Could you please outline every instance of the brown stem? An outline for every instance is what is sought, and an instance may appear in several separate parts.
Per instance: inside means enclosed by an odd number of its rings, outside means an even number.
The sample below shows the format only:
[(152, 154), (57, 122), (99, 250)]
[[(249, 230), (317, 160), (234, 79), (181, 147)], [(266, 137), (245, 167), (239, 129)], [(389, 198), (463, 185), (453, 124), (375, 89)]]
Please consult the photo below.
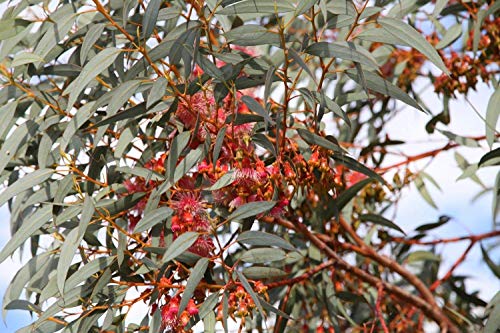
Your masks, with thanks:
[[(384, 281), (355, 266), (351, 265), (345, 261), (332, 249), (315, 235), (302, 223), (293, 223), (280, 218), (271, 219), (276, 223), (292, 230), (295, 230), (303, 235), (322, 252), (330, 258), (334, 260), (337, 267), (353, 274), (365, 282), (376, 287), (383, 285), (384, 289), (391, 294), (401, 300), (418, 308), (430, 318), (434, 320), (441, 328), (442, 333), (450, 332), (455, 333), (459, 332), (457, 328), (434, 302), (434, 297), (431, 305), (425, 300), (417, 296), (410, 293), (399, 287)], [(262, 219), (266, 222), (272, 222), (267, 219)]]

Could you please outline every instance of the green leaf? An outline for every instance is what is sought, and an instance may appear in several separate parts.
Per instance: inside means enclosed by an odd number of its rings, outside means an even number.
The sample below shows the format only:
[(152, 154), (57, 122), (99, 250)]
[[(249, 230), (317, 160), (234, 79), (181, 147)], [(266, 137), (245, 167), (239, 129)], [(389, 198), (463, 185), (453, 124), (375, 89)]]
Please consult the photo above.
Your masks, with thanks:
[(491, 149), (495, 139), (495, 135), (497, 132), (496, 128), (500, 114), (500, 85), (498, 85), (495, 91), (490, 98), (488, 104), (486, 114), (486, 124), (485, 122), (486, 130), (486, 135), (487, 141)]
[(95, 209), (92, 200), (93, 200), (90, 196), (86, 196), (83, 203), (82, 213), (79, 222), (78, 227), (70, 231), (61, 247), (57, 270), (57, 284), (59, 291), (63, 294), (67, 273), (75, 255), (75, 253), (83, 238), (94, 213)]
[(340, 153), (344, 153), (344, 150), (335, 143), (327, 139), (313, 133), (306, 129), (297, 129), (298, 134), (309, 144), (312, 145), (317, 145), (332, 151)]
[(151, 0), (148, 5), (144, 14), (142, 22), (142, 38), (147, 40), (152, 33), (156, 24), (158, 15), (159, 13), (160, 7), (163, 1), (161, 0)]
[(198, 238), (199, 234), (195, 232), (187, 232), (182, 234), (172, 242), (166, 251), (163, 258), (163, 262), (168, 262), (176, 258), (190, 248)]
[(493, 197), (492, 212), (494, 226), (496, 224), (500, 201), (500, 171), (499, 171), (496, 176), (493, 188)]
[(148, 96), (146, 107), (148, 109), (154, 104), (158, 101), (162, 99), (162, 98), (166, 93), (167, 84), (168, 82), (165, 77), (162, 76), (157, 79), (154, 83)]
[(173, 210), (168, 207), (160, 207), (146, 214), (137, 224), (134, 229), (134, 233), (139, 233), (150, 229), (154, 226), (164, 221), (173, 214)]
[(227, 127), (225, 126), (221, 128), (217, 134), (217, 135), (213, 151), (213, 155), (212, 155), (214, 163), (214, 167), (215, 169), (216, 161), (218, 160), (222, 147), (227, 129)]
[(95, 107), (94, 109), (95, 103), (93, 102), (89, 102), (82, 106), (75, 115), (68, 123), (63, 133), (60, 143), (60, 151), (64, 152), (76, 133), (80, 128), (83, 125), (93, 116), (95, 112)]
[(40, 313), (42, 310), (40, 307), (30, 302), (25, 300), (18, 299), (10, 302), (4, 308), (7, 310), (24, 310), (32, 312)]
[(458, 144), (464, 146), (476, 148), (480, 146), (476, 140), (469, 138), (457, 135), (448, 131), (441, 130), (437, 130), (440, 132), (444, 135), (451, 140), (452, 140)]
[[(27, 142), (31, 138), (35, 135), (40, 125), (31, 120), (27, 120), (26, 122), (20, 125), (16, 128), (2, 145), (0, 152), (0, 175), (4, 169), (10, 161), (16, 154), (19, 148)], [(10, 103), (8, 108), (4, 108), (0, 109), (0, 111), (6, 112), (14, 112), (17, 105), (17, 103)], [(2, 203), (0, 206), (4, 204)]]
[(85, 61), (89, 53), (93, 46), (102, 35), (103, 32), (105, 27), (105, 24), (101, 23), (97, 24), (92, 24), (84, 38), (80, 52), (80, 60), (82, 64), (86, 62)]
[(443, 37), (436, 46), (436, 49), (442, 49), (450, 45), (454, 42), (461, 36), (462, 32), (462, 25), (461, 23), (457, 23), (447, 30), (446, 31), (445, 35)]
[(445, 224), (450, 221), (450, 218), (447, 216), (440, 216), (438, 222), (424, 224), (416, 228), (415, 231), (421, 232), (430, 230), (435, 229)]
[(260, 103), (256, 101), (253, 97), (249, 96), (242, 96), (241, 100), (245, 103), (248, 108), (252, 111), (263, 117), (266, 123), (269, 124), (275, 124), (275, 123), (269, 115), (269, 113), (264, 109)]
[(373, 68), (378, 68), (378, 64), (371, 54), (361, 46), (351, 42), (333, 42), (329, 43), (325, 42), (320, 42), (309, 45), (303, 52), (323, 58), (338, 58), (355, 62)]
[(395, 98), (423, 112), (423, 110), (418, 103), (402, 90), (398, 87), (389, 82), (373, 72), (367, 71), (362, 70), (361, 73), (354, 69), (346, 70), (346, 74), (353, 80), (362, 86), (366, 85), (367, 88), (374, 91), (382, 94), (388, 96)]
[(259, 301), (263, 308), (280, 316), (290, 320), (294, 320), (289, 315), (275, 307), (269, 303), (265, 301), (262, 297), (259, 296)]
[(107, 117), (114, 115), (129, 99), (136, 92), (138, 88), (141, 84), (141, 80), (130, 80), (132, 81), (127, 81), (121, 84), (115, 88), (110, 92), (110, 101), (106, 109)]
[(379, 174), (372, 170), (367, 167), (353, 158), (349, 157), (345, 155), (334, 153), (333, 158), (335, 161), (345, 166), (351, 170), (357, 171), (369, 177), (378, 181), (383, 184), (386, 184), (386, 182)]
[(487, 153), (483, 156), (481, 158), (478, 164), (479, 167), (483, 166), (498, 165), (500, 162), (500, 147), (499, 147)]
[(104, 257), (100, 257), (93, 260), (85, 264), (79, 269), (77, 274), (71, 275), (67, 280), (65, 284), (65, 293), (66, 293), (74, 288), (78, 285), (86, 280), (90, 277), (98, 272), (103, 271), (107, 268), (116, 260), (116, 256), (108, 256)]
[(448, 2), (448, 0), (436, 0), (432, 15), (434, 18), (438, 18), (440, 14), (447, 4)]
[(254, 202), (247, 203), (239, 207), (227, 217), (228, 222), (229, 221), (242, 220), (246, 218), (252, 217), (257, 215), (268, 211), (276, 205), (276, 201), (258, 201)]
[(141, 167), (134, 166), (133, 168), (129, 167), (124, 166), (126, 167), (117, 167), (115, 170), (118, 172), (124, 173), (144, 178), (145, 180), (150, 181), (148, 180), (159, 181), (164, 180), (164, 176), (158, 173), (153, 170)]
[[(5, 137), (9, 132), (12, 128), (13, 120), (18, 103), (17, 101), (11, 101), (13, 102), (8, 102), (4, 105), (0, 107), (0, 113), (2, 116), (2, 122), (0, 122), (0, 142), (2, 142), (2, 152), (3, 150), (3, 146), (7, 143), (3, 142)], [(2, 154), (1, 156), (6, 156)], [(19, 136), (18, 139), (19, 142)], [(3, 162), (3, 157), (2, 160)], [(1, 170), (0, 173), (1, 175)]]
[(423, 199), (430, 205), (435, 209), (439, 208), (437, 206), (430, 195), (425, 184), (421, 175), (418, 175), (415, 179), (414, 183)]
[(283, 250), (271, 248), (257, 248), (251, 249), (246, 251), (241, 255), (239, 259), (245, 262), (252, 263), (266, 263), (270, 262), (283, 260), (286, 258), (286, 254)]
[(363, 214), (359, 217), (362, 222), (367, 222), (367, 221), (383, 226), (396, 230), (406, 235), (406, 233), (397, 225), (391, 221), (380, 215), (374, 214)]
[(292, 4), (282, 0), (242, 0), (229, 5), (219, 9), (216, 13), (220, 15), (230, 15), (253, 14), (273, 14), (291, 12), (295, 10)]
[(206, 189), (207, 190), (211, 191), (218, 190), (229, 185), (233, 183), (236, 177), (236, 173), (231, 170), (226, 173), (213, 184), (213, 185)]
[(450, 73), (440, 56), (431, 44), (424, 38), (422, 34), (409, 25), (399, 20), (385, 17), (379, 17), (377, 20), (382, 26), (385, 31), (392, 36), (398, 39), (402, 39), (408, 42), (409, 46), (414, 48), (424, 55), (435, 65), (445, 73), (449, 75)]
[(201, 258), (191, 270), (179, 305), (178, 316), (183, 312), (187, 305), (189, 300), (192, 296), (199, 283), (204, 276), (205, 272), (208, 267), (209, 262), (208, 258)]
[(409, 254), (406, 261), (409, 263), (420, 261), (441, 261), (441, 258), (437, 255), (431, 252), (427, 251), (419, 250), (421, 251), (416, 251)]
[(267, 267), (251, 266), (253, 267), (248, 267), (243, 270), (243, 274), (250, 279), (254, 280), (267, 279), (273, 279), (282, 278), (288, 274), (284, 271), (280, 269), (271, 267)]
[(399, 38), (393, 36), (389, 34), (382, 28), (375, 28), (371, 25), (370, 28), (366, 28), (355, 37), (364, 40), (374, 42), (378, 42), (386, 44), (398, 45), (403, 46), (409, 46), (409, 42)]
[(340, 194), (336, 199), (336, 205), (338, 210), (341, 211), (357, 194), (360, 191), (369, 184), (373, 181), (370, 177), (359, 181), (342, 192)]
[(265, 315), (262, 306), (257, 295), (249, 283), (246, 277), (240, 271), (236, 270), (236, 274), (238, 277), (244, 288), (251, 297), (258, 309), (260, 313), (264, 318)]
[(14, 57), (14, 59), (11, 64), (12, 67), (15, 67), (31, 63), (42, 62), (44, 61), (44, 59), (38, 55), (33, 53), (27, 52), (21, 52)]
[(188, 131), (179, 134), (174, 138), (171, 144), (167, 161), (167, 175), (169, 180), (174, 179), (175, 171), (176, 173), (176, 168), (179, 157), (184, 149), (188, 145), (191, 135), (192, 134)]
[(99, 74), (111, 65), (121, 51), (118, 49), (110, 47), (100, 52), (88, 62), (88, 63), (82, 70), (79, 76), (73, 81), (69, 85), (64, 91), (61, 95), (65, 95), (69, 94), (68, 107), (68, 112), (76, 101), (82, 90)]
[(207, 57), (202, 56), (200, 52), (197, 52), (196, 57), (196, 61), (199, 66), (200, 66), (204, 73), (208, 74), (210, 77), (215, 78), (221, 81), (225, 81), (224, 76), (221, 70), (212, 62), (206, 58)]
[(259, 231), (245, 231), (238, 236), (237, 241), (246, 244), (256, 246), (275, 246), (291, 251), (298, 251), (291, 244), (282, 238), (276, 235)]
[(3, 206), (8, 200), (24, 191), (33, 187), (34, 186), (39, 185), (43, 183), (53, 175), (54, 171), (55, 170), (46, 168), (44, 169), (39, 169), (33, 172), (26, 175), (5, 189), (0, 195), (0, 206)]
[(329, 110), (335, 113), (335, 115), (343, 119), (348, 126), (351, 127), (351, 122), (345, 111), (336, 103), (333, 100), (326, 96), (325, 92), (323, 90), (318, 93), (319, 92), (314, 92), (314, 95), (320, 104), (328, 110)]
[(224, 34), (227, 41), (234, 44), (242, 46), (251, 46), (271, 44), (274, 45), (281, 45), (280, 36), (276, 33), (270, 32), (264, 27), (257, 25), (248, 24), (246, 25), (240, 26), (229, 31)]
[(116, 200), (112, 200), (106, 201), (102, 200), (95, 206), (102, 212), (106, 215), (112, 216), (119, 213), (123, 212), (131, 208), (137, 204), (146, 194), (141, 192), (136, 192), (138, 193), (133, 193), (124, 197), (122, 197)]
[(41, 227), (46, 224), (52, 215), (51, 208), (50, 206), (44, 206), (44, 207), (34, 211), (32, 214), (24, 219), (24, 223), (20, 227), (9, 240), (5, 246), (0, 253), (0, 263), (1, 263), (29, 238)]
[(500, 265), (494, 262), (490, 257), (487, 252), (481, 244), (481, 249), (483, 257), (484, 260), (490, 269), (493, 274), (498, 278), (500, 279)]
[(488, 304), (485, 311), (488, 315), (488, 319), (484, 327), (483, 333), (497, 333), (500, 326), (500, 291), (495, 294), (495, 295), (492, 299)]
[(199, 309), (199, 313), (198, 314), (200, 318), (201, 319), (202, 319), (207, 316), (210, 312), (212, 312), (215, 306), (217, 305), (220, 295), (220, 294), (216, 292), (214, 293), (209, 295), (202, 304)]

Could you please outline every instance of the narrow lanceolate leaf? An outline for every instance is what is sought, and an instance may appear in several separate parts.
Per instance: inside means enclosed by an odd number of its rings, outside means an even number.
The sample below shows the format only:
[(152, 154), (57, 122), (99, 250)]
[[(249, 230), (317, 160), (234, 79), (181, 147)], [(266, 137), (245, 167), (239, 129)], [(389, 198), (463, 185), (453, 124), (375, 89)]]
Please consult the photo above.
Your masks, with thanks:
[(164, 255), (163, 261), (166, 262), (170, 261), (176, 258), (183, 253), (193, 245), (197, 238), (198, 238), (199, 234), (195, 232), (187, 232), (182, 234), (177, 238), (173, 241), (167, 249)]
[(132, 81), (127, 81), (117, 87), (113, 89), (110, 102), (109, 103), (106, 110), (108, 117), (113, 115), (117, 113), (117, 112), (128, 100), (136, 91), (141, 84), (141, 80), (130, 80)]
[(500, 147), (489, 152), (482, 156), (478, 164), (479, 167), (486, 166), (496, 165), (500, 164)]
[(267, 14), (282, 13), (291, 12), (295, 10), (293, 6), (285, 1), (281, 0), (242, 0), (227, 6), (216, 11), (217, 14), (224, 15), (256, 14)]
[(500, 171), (499, 171), (496, 176), (493, 188), (493, 199), (492, 210), (493, 222), (494, 226), (496, 226), (499, 207), (500, 201)]
[(500, 278), (500, 266), (499, 264), (494, 262), (490, 257), (488, 253), (481, 244), (481, 249), (483, 257), (483, 258), (490, 269), (494, 275), (498, 278)]
[(437, 209), (437, 206), (434, 201), (430, 195), (424, 182), (421, 176), (420, 175), (415, 178), (415, 179), (414, 183), (422, 197), (426, 202), (434, 208)]
[(209, 262), (208, 258), (201, 258), (196, 264), (191, 271), (179, 305), (178, 316), (183, 312), (192, 296), (196, 288), (203, 277), (208, 266)]
[(457, 23), (447, 30), (445, 34), (438, 44), (436, 45), (436, 49), (442, 49), (450, 45), (454, 42), (461, 36), (462, 32), (462, 25), (461, 23)]
[(497, 132), (496, 127), (500, 114), (500, 85), (499, 85), (489, 100), (486, 113), (486, 133), (487, 141), (490, 147), (490, 149), (495, 141), (495, 135)]
[(228, 216), (227, 220), (231, 221), (238, 220), (242, 220), (249, 217), (255, 216), (262, 213), (266, 212), (273, 208), (277, 203), (274, 201), (259, 201), (257, 202), (251, 202), (243, 205), (239, 207), (232, 213)]
[(62, 244), (57, 269), (57, 285), (60, 292), (63, 294), (67, 273), (75, 255), (75, 253), (82, 240), (88, 225), (92, 218), (95, 209), (91, 197), (87, 196), (84, 201), (81, 216), (79, 220), (78, 228), (71, 230)]
[(386, 184), (385, 180), (377, 173), (359, 162), (355, 159), (345, 155), (339, 154), (334, 154), (333, 157), (335, 161), (345, 166), (351, 170), (357, 171), (369, 177), (378, 181), (383, 184)]
[(457, 135), (448, 131), (440, 130), (438, 131), (440, 132), (451, 140), (461, 145), (474, 148), (480, 147), (479, 143), (476, 140), (469, 138)]
[(40, 169), (28, 174), (17, 181), (5, 189), (0, 195), (0, 207), (4, 205), (8, 200), (24, 191), (33, 187), (41, 184), (51, 177), (55, 170), (46, 168), (44, 169)]
[(163, 1), (161, 0), (151, 0), (148, 5), (144, 14), (142, 22), (142, 38), (147, 40), (152, 33), (156, 24), (159, 11), (161, 5)]
[(297, 131), (298, 133), (308, 144), (313, 145), (317, 145), (330, 150), (343, 154), (344, 150), (336, 144), (329, 140), (313, 133), (308, 130), (304, 129), (298, 129)]
[(288, 53), (299, 66), (307, 72), (309, 76), (313, 79), (313, 81), (317, 84), (316, 76), (314, 74), (304, 61), (300, 55), (293, 48), (289, 48), (288, 51)]
[(120, 50), (115, 48), (107, 48), (99, 53), (89, 61), (87, 65), (85, 65), (80, 74), (73, 82), (64, 90), (63, 95), (69, 94), (68, 109), (70, 109), (76, 101), (79, 95), (84, 88), (99, 74), (112, 64), (120, 52)]
[(231, 170), (226, 173), (220, 178), (211, 186), (206, 189), (212, 191), (220, 189), (229, 185), (233, 183), (236, 178), (236, 174), (235, 172)]
[(435, 49), (419, 32), (409, 25), (401, 21), (396, 19), (380, 17), (376, 20), (380, 23), (387, 33), (399, 39), (407, 41), (409, 45), (417, 50), (427, 57), (430, 61), (445, 73), (450, 75), (450, 73), (440, 56)]
[(333, 42), (329, 43), (325, 42), (319, 42), (311, 45), (304, 50), (303, 52), (323, 58), (338, 58), (362, 64), (372, 68), (378, 68), (377, 62), (369, 52), (361, 46), (351, 42)]
[(378, 75), (370, 71), (361, 70), (361, 73), (354, 69), (346, 70), (346, 74), (353, 80), (362, 86), (365, 86), (369, 89), (382, 94), (388, 96), (395, 98), (423, 112), (423, 110), (418, 103), (402, 90), (388, 81), (384, 79)]
[(245, 262), (252, 263), (265, 263), (282, 260), (286, 258), (286, 254), (283, 250), (271, 248), (254, 248), (256, 249), (251, 249), (245, 252), (241, 255), (240, 260)]
[(173, 210), (168, 207), (160, 207), (150, 212), (143, 217), (137, 224), (134, 229), (134, 233), (137, 233), (151, 229), (154, 226), (164, 221), (173, 214)]
[(51, 206), (46, 206), (34, 212), (34, 213), (26, 218), (20, 228), (15, 233), (11, 239), (7, 243), (0, 253), (0, 263), (1, 263), (29, 238), (41, 227), (49, 220), (52, 215)]
[(170, 147), (169, 153), (167, 161), (167, 175), (169, 180), (173, 180), (176, 168), (179, 157), (189, 142), (191, 133), (187, 131), (179, 134), (174, 138)]
[(288, 242), (282, 238), (276, 235), (259, 231), (245, 231), (238, 236), (237, 241), (248, 245), (261, 246), (275, 246), (291, 251), (296, 251), (295, 247), (294, 247)]
[(247, 279), (240, 271), (236, 271), (238, 278), (242, 284), (244, 288), (251, 297), (261, 314), (263, 316), (265, 315), (261, 304), (257, 295), (249, 283)]
[(440, 261), (441, 257), (429, 251), (426, 251), (420, 250), (411, 253), (408, 255), (407, 260), (408, 263), (420, 261)]
[[(39, 125), (31, 120), (28, 120), (15, 129), (12, 133), (2, 145), (0, 152), (0, 174), (10, 161), (16, 154), (18, 149), (31, 137), (35, 135), (39, 127)], [(17, 103), (9, 103), (11, 107), (7, 108), (0, 109), (5, 112), (14, 112), (16, 107)]]
[(71, 141), (74, 136), (83, 124), (85, 124), (93, 115), (95, 111), (94, 108), (95, 102), (90, 102), (82, 106), (75, 115), (69, 122), (64, 131), (60, 144), (60, 151), (65, 152), (68, 145)]
[(15, 67), (31, 63), (41, 62), (45, 60), (44, 59), (38, 55), (30, 52), (22, 52), (18, 54), (17, 54), (11, 64), (12, 67)]
[(168, 83), (165, 77), (161, 76), (163, 77), (158, 78), (153, 85), (147, 99), (146, 108), (148, 108), (154, 104), (158, 101), (162, 99), (166, 92), (167, 84)]
[(345, 190), (337, 197), (336, 202), (337, 208), (340, 212), (356, 195), (360, 191), (366, 186), (373, 181), (372, 179), (368, 178), (366, 178), (356, 183)]
[(241, 99), (247, 106), (250, 110), (256, 113), (264, 118), (265, 122), (270, 124), (274, 124), (274, 122), (271, 118), (268, 112), (264, 109), (262, 105), (253, 98), (250, 96), (243, 96)]
[(82, 46), (80, 52), (80, 60), (82, 64), (86, 62), (85, 61), (90, 51), (97, 40), (101, 37), (105, 27), (105, 23), (101, 23), (99, 24), (93, 24), (89, 29), (83, 41)]
[(406, 234), (400, 227), (391, 221), (382, 216), (375, 214), (364, 214), (360, 216), (360, 220), (364, 222), (370, 222), (383, 226), (396, 230), (404, 234)]

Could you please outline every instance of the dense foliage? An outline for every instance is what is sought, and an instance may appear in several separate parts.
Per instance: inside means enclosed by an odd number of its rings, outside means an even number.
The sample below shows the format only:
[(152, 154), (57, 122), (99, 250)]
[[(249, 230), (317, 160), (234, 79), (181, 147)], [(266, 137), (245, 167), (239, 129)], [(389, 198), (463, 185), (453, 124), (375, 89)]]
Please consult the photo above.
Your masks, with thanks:
[[(483, 152), (481, 160), (468, 162), (459, 152), (455, 154), (464, 177), (476, 181), (484, 192), (494, 191), (493, 215), (496, 220), (500, 175), (484, 183), (475, 175), (479, 168), (494, 168), (499, 162), (497, 120), (500, 113), (499, 65), (500, 61), (500, 4), (493, 1), (420, 0), (384, 1), (318, 0), (172, 0), (80, 1), (4, 1), (0, 29), (0, 180), (5, 186), (0, 195), (0, 205), (9, 204), (12, 237), (0, 254), (0, 263), (21, 248), (32, 256), (17, 273), (3, 297), (4, 310), (21, 309), (34, 313), (34, 323), (17, 332), (176, 332), (224, 330), (290, 332), (422, 332), (438, 326), (442, 332), (496, 332), (500, 324), (500, 295), (485, 301), (466, 286), (467, 277), (453, 273), (474, 246), (481, 247), (485, 262), (498, 278), (500, 271), (486, 242), (499, 236), (495, 222), (490, 233), (452, 238), (436, 237), (435, 229), (450, 221), (445, 215), (438, 222), (425, 224), (415, 215), (415, 229), (406, 233), (388, 217), (406, 189), (414, 185), (431, 206), (435, 206), (427, 188), (435, 180), (413, 163), (465, 145)], [(489, 84), (493, 91), (485, 118), (485, 136), (465, 137), (447, 127), (455, 113), (448, 107), (451, 100), (468, 93), (480, 81)], [(385, 126), (400, 112), (422, 112), (428, 115), (427, 132), (439, 131), (448, 142), (441, 148), (410, 157), (399, 153), (407, 138), (392, 138)], [(467, 249), (442, 274), (439, 244), (469, 242)], [(427, 106), (420, 92), (429, 85), (441, 97), (442, 105)], [(399, 154), (398, 163), (386, 162), (391, 154)]]

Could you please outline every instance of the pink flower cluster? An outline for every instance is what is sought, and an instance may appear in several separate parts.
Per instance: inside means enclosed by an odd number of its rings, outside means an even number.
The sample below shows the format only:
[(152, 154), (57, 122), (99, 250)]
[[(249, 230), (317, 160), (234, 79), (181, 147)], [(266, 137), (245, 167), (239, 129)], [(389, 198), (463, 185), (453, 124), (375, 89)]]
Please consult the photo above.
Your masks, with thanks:
[(184, 328), (189, 322), (190, 318), (198, 314), (198, 309), (192, 299), (190, 299), (187, 305), (185, 310), (178, 317), (179, 307), (181, 297), (178, 295), (172, 298), (167, 295), (167, 304), (164, 305), (161, 310), (162, 325), (161, 330), (169, 329), (175, 332), (184, 332)]

